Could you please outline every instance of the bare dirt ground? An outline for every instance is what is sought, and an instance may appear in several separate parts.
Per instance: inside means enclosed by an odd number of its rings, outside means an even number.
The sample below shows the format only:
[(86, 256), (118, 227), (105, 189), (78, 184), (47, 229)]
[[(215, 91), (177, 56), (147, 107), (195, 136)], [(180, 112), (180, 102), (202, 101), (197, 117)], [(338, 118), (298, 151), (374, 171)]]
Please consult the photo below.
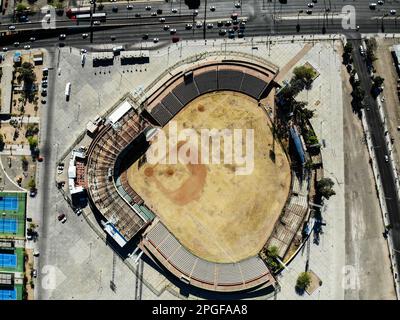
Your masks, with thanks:
[(374, 62), (374, 65), (378, 75), (384, 78), (384, 89), (383, 94), (385, 98), (385, 102), (383, 104), (388, 122), (390, 136), (395, 140), (393, 141), (394, 147), (394, 152), (397, 170), (400, 168), (400, 131), (396, 130), (400, 123), (400, 106), (399, 99), (397, 96), (397, 81), (398, 77), (391, 53), (391, 48), (394, 44), (398, 44), (397, 39), (377, 39), (377, 44), (376, 57), (379, 59)]
[(346, 227), (345, 235), (346, 243), (346, 254), (345, 259), (346, 263), (346, 276), (343, 286), (345, 292), (344, 296), (345, 300), (396, 299), (387, 244), (382, 235), (384, 228), (371, 167), (369, 163), (369, 155), (365, 143), (362, 125), (360, 120), (353, 112), (351, 106), (351, 95), (352, 90), (349, 80), (349, 75), (342, 65), (344, 118), (345, 152), (345, 193)]
[[(128, 171), (129, 182), (132, 187), (156, 213), (183, 245), (195, 254), (207, 260), (217, 262), (235, 262), (257, 254), (270, 236), (274, 225), (280, 214), (289, 192), (290, 182), (290, 170), (287, 158), (279, 143), (275, 143), (275, 162), (271, 160), (270, 155), (273, 140), (269, 121), (263, 110), (257, 106), (257, 102), (245, 95), (226, 91), (204, 95), (191, 102), (173, 119), (177, 123), (178, 132), (184, 128), (192, 128), (199, 133), (201, 129), (254, 129), (254, 169), (250, 175), (235, 175), (235, 169), (243, 166), (236, 162), (226, 164), (221, 154), (221, 164), (140, 164), (138, 160)], [(204, 151), (199, 139), (198, 147), (191, 139), (190, 144), (184, 141), (177, 142), (177, 149), (188, 156), (188, 150), (201, 158)], [(174, 124), (170, 123), (163, 129), (169, 141), (169, 128)], [(245, 132), (243, 132), (242, 151), (246, 150)]]

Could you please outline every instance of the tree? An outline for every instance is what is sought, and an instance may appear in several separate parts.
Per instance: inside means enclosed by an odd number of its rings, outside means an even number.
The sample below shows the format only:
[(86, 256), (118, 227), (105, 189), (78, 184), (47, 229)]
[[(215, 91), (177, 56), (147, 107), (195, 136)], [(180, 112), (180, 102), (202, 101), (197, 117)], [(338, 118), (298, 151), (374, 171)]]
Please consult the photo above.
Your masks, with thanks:
[(279, 256), (279, 251), (277, 247), (275, 246), (270, 246), (266, 251), (266, 263), (269, 269), (273, 272), (275, 272), (279, 270), (280, 266), (280, 264), (277, 259)]
[(348, 41), (344, 47), (344, 53), (348, 55), (351, 55), (353, 48), (353, 47), (352, 43), (349, 42)]
[(329, 199), (331, 196), (336, 194), (334, 190), (333, 191), (334, 182), (329, 178), (322, 178), (322, 179), (318, 181), (316, 186), (317, 190), (317, 193), (321, 196), (326, 197), (324, 198)]
[(301, 293), (302, 293), (310, 286), (311, 282), (311, 277), (309, 273), (310, 272), (302, 272), (298, 277), (296, 283), (296, 290)]
[(99, 3), (97, 7), (99, 9), (97, 10), (101, 10), (100, 11), (104, 9), (104, 5), (102, 4), (102, 0), (99, 0), (98, 3)]
[(312, 82), (314, 78), (316, 75), (316, 73), (313, 68), (302, 65), (304, 66), (299, 66), (295, 68), (293, 72), (295, 76), (296, 79), (299, 79), (303, 81), (304, 85), (306, 90), (310, 90), (312, 85)]
[(28, 183), (28, 186), (31, 190), (36, 188), (35, 178), (34, 180), (34, 178), (31, 178)]
[(4, 149), (5, 144), (4, 139), (3, 133), (2, 135), (0, 132), (0, 151), (3, 151)]
[(25, 5), (21, 3), (19, 3), (16, 7), (16, 11), (19, 12), (21, 12), (27, 9), (26, 5)]
[(375, 77), (373, 81), (373, 85), (377, 88), (381, 87), (382, 86), (384, 82), (384, 78), (380, 77), (381, 76), (376, 76), (378, 77)]
[(28, 142), (30, 146), (31, 151), (32, 150), (36, 149), (36, 148), (38, 144), (38, 139), (36, 137), (30, 136), (28, 138)]
[(23, 81), (24, 83), (24, 91), (27, 92), (27, 91), (31, 92), (33, 83), (36, 81), (36, 75), (34, 71), (34, 66), (30, 63), (28, 62), (24, 62), (20, 68), (18, 68), (18, 72), (19, 74), (17, 78), (18, 83), (19, 82)]
[(29, 163), (26, 157), (27, 156), (23, 156), (21, 160), (22, 165), (22, 169), (25, 171), (27, 171)]

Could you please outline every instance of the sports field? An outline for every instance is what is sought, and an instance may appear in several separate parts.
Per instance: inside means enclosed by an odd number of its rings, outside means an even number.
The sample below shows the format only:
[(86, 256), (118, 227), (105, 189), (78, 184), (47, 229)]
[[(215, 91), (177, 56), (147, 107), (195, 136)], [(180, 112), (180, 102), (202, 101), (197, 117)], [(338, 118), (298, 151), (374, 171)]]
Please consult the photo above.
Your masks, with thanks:
[(11, 237), (24, 238), (25, 236), (26, 198), (26, 193), (14, 192), (0, 192), (0, 237)]
[(16, 248), (13, 250), (2, 250), (0, 253), (0, 271), (23, 272), (24, 270), (24, 248)]
[[(226, 91), (220, 91), (200, 96), (186, 106), (172, 121), (176, 121), (178, 132), (184, 128), (193, 128), (198, 133), (203, 129), (254, 129), (254, 169), (249, 175), (236, 175), (236, 170), (244, 165), (235, 160), (226, 164), (224, 154), (220, 154), (221, 164), (153, 164), (147, 163), (139, 165), (139, 160), (128, 169), (128, 180), (130, 185), (144, 200), (146, 204), (158, 215), (160, 219), (187, 249), (206, 260), (217, 262), (235, 262), (257, 254), (268, 239), (286, 201), (290, 186), (290, 172), (288, 160), (279, 143), (274, 143), (275, 161), (270, 158), (270, 151), (273, 146), (273, 139), (268, 118), (262, 108), (258, 107), (257, 101), (243, 94)], [(204, 145), (200, 143), (196, 146), (194, 141), (177, 141), (176, 148), (186, 155), (196, 149), (200, 155), (211, 143)], [(242, 151), (245, 153), (247, 142), (243, 131)], [(170, 123), (162, 129), (169, 139), (169, 127), (174, 124)]]

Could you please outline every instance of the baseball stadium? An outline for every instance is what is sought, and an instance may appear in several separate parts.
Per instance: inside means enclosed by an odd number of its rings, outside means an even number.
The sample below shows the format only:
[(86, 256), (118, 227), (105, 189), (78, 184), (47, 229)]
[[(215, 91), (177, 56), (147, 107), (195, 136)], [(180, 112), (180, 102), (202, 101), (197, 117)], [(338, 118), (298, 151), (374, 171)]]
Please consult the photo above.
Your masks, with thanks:
[[(185, 283), (203, 289), (220, 292), (235, 292), (273, 285), (276, 281), (260, 252), (272, 245), (276, 246), (282, 259), (286, 254), (308, 211), (307, 185), (296, 178), (291, 153), (274, 134), (274, 109), (269, 103), (278, 85), (274, 81), (279, 69), (265, 60), (244, 55), (231, 54), (227, 56), (210, 55), (171, 68), (150, 85), (140, 97), (128, 97), (102, 122), (88, 149), (85, 176), (91, 206), (99, 216), (103, 228), (120, 247), (139, 241), (139, 246), (148, 257)], [(157, 163), (149, 162), (148, 151), (162, 133), (167, 138), (170, 148), (162, 156), (163, 160), (172, 158), (170, 152), (174, 147), (181, 155), (193, 150), (203, 155), (205, 147), (212, 147), (214, 135), (204, 146), (187, 139), (172, 139), (171, 132), (189, 129), (200, 136), (201, 129), (232, 130), (253, 130), (252, 171), (244, 176), (235, 173), (244, 164), (234, 159), (230, 161), (187, 163), (161, 161)], [(305, 161), (300, 138), (294, 127), (290, 131), (301, 162)], [(241, 154), (247, 150), (248, 142), (242, 139), (240, 145)]]

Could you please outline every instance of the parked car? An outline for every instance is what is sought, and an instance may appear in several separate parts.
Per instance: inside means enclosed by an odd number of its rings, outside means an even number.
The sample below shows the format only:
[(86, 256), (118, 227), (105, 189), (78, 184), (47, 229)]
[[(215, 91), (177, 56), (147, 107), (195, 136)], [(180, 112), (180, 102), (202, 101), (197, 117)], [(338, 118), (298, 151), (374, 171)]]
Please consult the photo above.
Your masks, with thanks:
[(394, 9), (390, 10), (390, 14), (393, 15), (397, 14), (396, 13), (396, 11), (397, 10)]
[(210, 6), (210, 11), (214, 12), (216, 10), (215, 6)]
[(99, 25), (102, 23), (98, 20), (97, 20), (93, 22), (93, 25)]
[(165, 22), (166, 19), (164, 17), (160, 17), (162, 18), (159, 18), (160, 23), (161, 22)]
[(154, 38), (153, 41), (153, 43), (158, 43), (159, 42), (159, 38)]
[(24, 49), (26, 50), (28, 50), (32, 47), (29, 45), (24, 45)]
[(234, 6), (236, 7), (234, 8), (241, 8), (241, 4), (238, 2), (237, 3), (236, 2)]
[(135, 13), (135, 17), (139, 18), (140, 16), (141, 18), (141, 14), (139, 13)]
[(67, 220), (66, 216), (63, 212), (62, 214), (59, 214), (58, 217), (58, 221), (62, 222), (60, 223), (65, 223)]
[(89, 36), (88, 35), (87, 33), (83, 33), (82, 36), (83, 39), (85, 39)]
[(33, 269), (32, 274), (33, 278), (37, 278), (37, 270), (35, 269)]
[(59, 40), (65, 40), (66, 39), (66, 35), (64, 34), (60, 34), (59, 36)]
[(31, 37), (30, 40), (32, 42), (33, 42), (37, 39), (35, 37)]
[(186, 23), (185, 29), (188, 30), (192, 29), (193, 25), (188, 23), (187, 25)]
[(17, 28), (13, 25), (11, 25), (7, 28), (11, 31), (13, 31)]
[(172, 13), (176, 13), (179, 11), (175, 8), (172, 8), (171, 11)]
[(176, 29), (172, 28), (174, 29), (170, 29), (170, 33), (171, 35), (176, 34)]
[(132, 10), (133, 9), (133, 5), (132, 4), (128, 4), (126, 8), (128, 9), (126, 10)]
[(148, 5), (148, 6), (145, 7), (146, 12), (147, 11), (150, 11), (152, 7)]

